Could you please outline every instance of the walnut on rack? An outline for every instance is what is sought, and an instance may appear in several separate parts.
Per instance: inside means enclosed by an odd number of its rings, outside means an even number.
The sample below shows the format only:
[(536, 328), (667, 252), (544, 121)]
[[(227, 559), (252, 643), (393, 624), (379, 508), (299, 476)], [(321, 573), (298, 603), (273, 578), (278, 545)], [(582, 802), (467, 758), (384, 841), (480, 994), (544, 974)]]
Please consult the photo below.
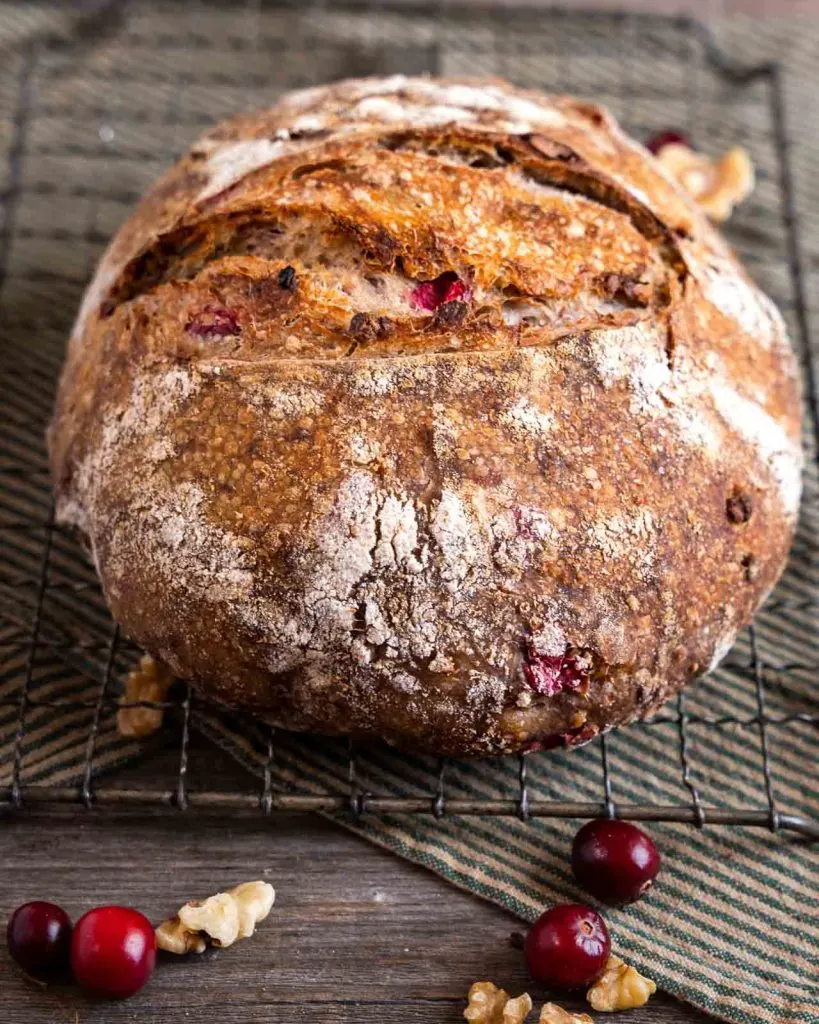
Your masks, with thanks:
[[(175, 679), (166, 665), (148, 655), (142, 655), (138, 666), (129, 673), (121, 703), (129, 704), (142, 701), (159, 703), (165, 700)], [(165, 709), (139, 706), (124, 706), (119, 709), (117, 716), (117, 731), (124, 737), (141, 739), (154, 733), (161, 727)]]
[(693, 150), (683, 142), (670, 142), (658, 149), (657, 158), (666, 170), (694, 199), (710, 219), (716, 222), (723, 222), (729, 219), (735, 206), (747, 199), (753, 190), (755, 183), (754, 169), (749, 154), (741, 147), (735, 147), (716, 160)]

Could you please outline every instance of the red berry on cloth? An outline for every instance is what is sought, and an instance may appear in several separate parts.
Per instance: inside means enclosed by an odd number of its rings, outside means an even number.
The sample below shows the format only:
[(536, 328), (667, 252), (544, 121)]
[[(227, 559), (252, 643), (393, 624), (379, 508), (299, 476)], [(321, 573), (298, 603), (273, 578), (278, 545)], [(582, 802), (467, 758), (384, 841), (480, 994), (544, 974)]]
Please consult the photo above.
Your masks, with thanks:
[(146, 917), (134, 909), (117, 906), (105, 906), (89, 911), (76, 923), (71, 945), (71, 966), (77, 982), (87, 993), (107, 998), (126, 998), (134, 994), (146, 984), (154, 970), (156, 955), (156, 941), (153, 927)]
[(572, 989), (588, 986), (603, 972), (611, 951), (611, 941), (607, 927), (602, 917), (593, 909), (577, 904), (558, 905), (546, 911), (533, 925), (526, 937), (525, 954), (527, 968), (534, 979), (550, 987), (558, 989)]
[(632, 902), (640, 898), (650, 887), (659, 871), (661, 860), (658, 850), (651, 838), (635, 825), (624, 821), (600, 819), (588, 822), (580, 829), (574, 839), (572, 850), (572, 870), (579, 884), (590, 893), (603, 902), (614, 905)]
[(68, 966), (72, 927), (70, 918), (58, 905), (43, 901), (33, 901), (20, 906), (12, 915), (7, 928), (7, 941), (10, 954), (15, 962), (28, 974), (42, 981), (65, 972)]

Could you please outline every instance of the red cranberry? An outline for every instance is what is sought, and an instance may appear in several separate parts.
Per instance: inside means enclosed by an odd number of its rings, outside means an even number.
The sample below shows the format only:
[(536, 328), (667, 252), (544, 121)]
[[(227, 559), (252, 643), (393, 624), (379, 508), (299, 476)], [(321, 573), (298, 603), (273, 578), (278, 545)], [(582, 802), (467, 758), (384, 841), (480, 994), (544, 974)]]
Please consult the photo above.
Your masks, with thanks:
[(42, 901), (33, 901), (20, 906), (13, 914), (7, 926), (7, 941), (10, 954), (14, 960), (27, 974), (39, 979), (45, 979), (56, 976), (66, 971), (68, 966), (72, 926), (69, 916), (57, 905)]
[(105, 906), (90, 911), (80, 918), (75, 927), (71, 945), (71, 965), (77, 982), (87, 993), (108, 998), (126, 998), (134, 994), (146, 984), (154, 970), (156, 955), (156, 943), (154, 929), (146, 917), (134, 909), (116, 906)]
[(570, 904), (557, 906), (545, 912), (533, 925), (526, 937), (525, 952), (527, 968), (534, 979), (552, 988), (569, 989), (584, 987), (592, 983), (603, 971), (611, 951), (611, 941), (605, 921), (595, 910), (581, 905)]
[(185, 325), (185, 332), (200, 337), (207, 336), (225, 337), (240, 334), (240, 328), (236, 313), (227, 308), (213, 305), (206, 305), (202, 310), (191, 317)]
[(600, 819), (588, 822), (576, 834), (572, 849), (572, 867), (575, 877), (581, 886), (601, 901), (614, 905), (632, 902), (640, 898), (651, 886), (660, 868), (661, 857), (652, 839), (635, 825), (624, 821)]
[(445, 272), (433, 280), (421, 282), (414, 288), (410, 296), (410, 301), (415, 307), (430, 311), (434, 311), (446, 303), (458, 301), (468, 302), (471, 297), (471, 292), (467, 285), (453, 272)]
[(589, 679), (585, 664), (578, 657), (566, 653), (555, 656), (546, 655), (538, 652), (530, 641), (526, 648), (523, 666), (524, 676), (530, 688), (541, 695), (553, 696), (567, 689), (569, 690), (585, 692)]
[(671, 130), (666, 130), (658, 133), (650, 137), (645, 144), (646, 148), (655, 155), (665, 146), (673, 144), (680, 144), (692, 149), (689, 138), (684, 134)]

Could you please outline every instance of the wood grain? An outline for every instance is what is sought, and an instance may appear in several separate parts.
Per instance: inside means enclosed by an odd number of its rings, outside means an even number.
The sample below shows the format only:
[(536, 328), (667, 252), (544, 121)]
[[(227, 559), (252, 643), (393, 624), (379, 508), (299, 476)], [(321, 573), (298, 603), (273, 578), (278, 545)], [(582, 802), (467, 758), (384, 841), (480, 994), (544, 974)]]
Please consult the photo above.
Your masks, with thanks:
[[(75, 918), (94, 905), (113, 902), (135, 905), (157, 923), (183, 902), (256, 877), (270, 880), (277, 889), (276, 907), (254, 938), (223, 951), (212, 951), (199, 958), (163, 957), (149, 987), (129, 1001), (117, 1004), (94, 1003), (67, 985), (41, 989), (23, 980), (3, 949), (0, 953), (0, 1018), (4, 1024), (115, 1024), (128, 1021), (155, 1021), (164, 1024), (298, 1024), (309, 1021), (354, 1024), (449, 1024), (463, 1020), (464, 995), (472, 981), (489, 978), (517, 993), (527, 988), (537, 1004), (547, 995), (528, 983), (520, 954), (508, 937), (522, 926), (516, 918), (371, 845), (338, 826), (314, 816), (236, 819), (226, 822), (213, 817), (165, 817), (75, 810), (58, 821), (29, 812), (0, 821), (0, 917), (3, 921), (18, 904), (34, 897), (56, 900)], [(700, 1013), (660, 995), (645, 1009), (628, 1013), (629, 1024), (671, 1024), (706, 1020)], [(223, 785), (257, 785), (230, 761), (197, 746), (192, 757), (192, 782), (206, 757), (211, 780), (216, 766)], [(123, 785), (152, 784), (174, 764), (171, 751), (117, 777)]]

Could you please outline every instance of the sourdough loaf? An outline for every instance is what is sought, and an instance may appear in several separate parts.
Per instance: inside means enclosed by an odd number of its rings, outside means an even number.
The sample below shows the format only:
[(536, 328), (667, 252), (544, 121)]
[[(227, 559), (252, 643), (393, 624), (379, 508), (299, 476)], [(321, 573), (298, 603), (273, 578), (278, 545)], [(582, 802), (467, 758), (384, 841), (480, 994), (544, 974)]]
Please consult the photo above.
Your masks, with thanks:
[(232, 120), (208, 134), (155, 186), (114, 238), (88, 290), (72, 334), (49, 438), (58, 516), (86, 538), (113, 614), (128, 635), (210, 697), (259, 712), (286, 728), (382, 738), (410, 749), (479, 754), (579, 744), (605, 729), (652, 713), (684, 684), (718, 662), (782, 572), (800, 495), (799, 390), (796, 364), (778, 311), (753, 285), (724, 241), (649, 154), (597, 106), (490, 82), (395, 78), (356, 81), (290, 94), (268, 111)]

